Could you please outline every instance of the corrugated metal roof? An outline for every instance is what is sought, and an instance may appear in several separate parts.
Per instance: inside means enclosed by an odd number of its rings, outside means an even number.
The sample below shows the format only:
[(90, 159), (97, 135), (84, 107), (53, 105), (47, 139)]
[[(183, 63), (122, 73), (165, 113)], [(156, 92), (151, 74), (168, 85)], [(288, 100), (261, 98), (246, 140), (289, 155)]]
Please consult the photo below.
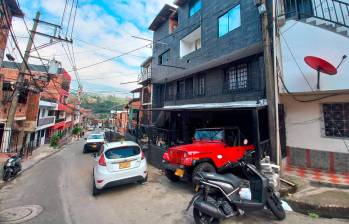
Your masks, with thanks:
[[(4, 68), (14, 69), (19, 70), (21, 63), (7, 61), (3, 61), (1, 67)], [(40, 65), (29, 64), (29, 67), (31, 71), (36, 72), (41, 72), (46, 73), (49, 67), (48, 66)], [(61, 74), (63, 73), (63, 69), (60, 68), (58, 71), (59, 74)]]

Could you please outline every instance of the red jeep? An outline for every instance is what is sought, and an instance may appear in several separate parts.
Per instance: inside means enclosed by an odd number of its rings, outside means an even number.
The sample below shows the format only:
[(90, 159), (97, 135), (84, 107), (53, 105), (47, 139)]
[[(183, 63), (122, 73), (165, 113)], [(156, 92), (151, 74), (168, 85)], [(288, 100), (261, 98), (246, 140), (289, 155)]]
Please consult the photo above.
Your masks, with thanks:
[(253, 145), (248, 145), (248, 140), (244, 138), (239, 128), (211, 128), (207, 129), (197, 129), (192, 144), (183, 145), (171, 147), (163, 156), (163, 165), (165, 173), (169, 180), (176, 182), (185, 177), (189, 177), (190, 180), (195, 176), (197, 172), (220, 172), (228, 162), (236, 162), (243, 157), (246, 151), (256, 149)]

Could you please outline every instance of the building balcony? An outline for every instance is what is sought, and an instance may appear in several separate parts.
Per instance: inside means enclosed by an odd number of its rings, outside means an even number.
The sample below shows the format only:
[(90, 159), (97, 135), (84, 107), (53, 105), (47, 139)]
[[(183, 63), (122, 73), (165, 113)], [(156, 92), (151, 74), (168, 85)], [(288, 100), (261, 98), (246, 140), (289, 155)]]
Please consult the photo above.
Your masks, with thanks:
[(56, 116), (50, 116), (48, 117), (40, 118), (38, 121), (37, 126), (38, 128), (45, 127), (49, 127), (54, 125), (56, 120), (55, 117)]
[[(327, 22), (328, 23), (335, 24), (334, 29), (338, 28), (338, 26), (345, 27), (349, 28), (349, 19), (348, 15), (349, 11), (349, 2), (338, 0), (328, 0), (324, 1), (318, 0), (310, 0), (306, 1), (302, 0), (284, 0), (285, 11), (285, 15), (287, 19), (306, 19), (310, 22), (314, 22), (317, 26), (318, 21), (315, 19), (319, 19)], [(310, 20), (307, 18), (314, 18), (314, 20)]]
[(247, 88), (243, 89), (237, 90), (222, 89), (218, 89), (206, 90), (204, 92), (190, 91), (182, 92), (184, 93), (167, 94), (164, 102), (164, 106), (170, 106), (190, 104), (220, 103), (232, 102), (243, 101), (253, 101), (265, 98), (265, 91), (259, 91)]
[(55, 123), (57, 124), (58, 123), (65, 122), (65, 118), (59, 118), (57, 119), (56, 119)]
[(141, 83), (151, 79), (151, 71), (149, 70), (142, 70), (140, 75), (138, 79), (139, 83)]

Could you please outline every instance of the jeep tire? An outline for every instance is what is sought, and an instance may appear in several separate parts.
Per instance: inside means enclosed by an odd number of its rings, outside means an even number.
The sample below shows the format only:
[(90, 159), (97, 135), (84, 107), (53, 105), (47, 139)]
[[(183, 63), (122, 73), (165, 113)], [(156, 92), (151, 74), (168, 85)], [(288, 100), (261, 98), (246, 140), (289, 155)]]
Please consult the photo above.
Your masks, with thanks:
[(195, 188), (198, 183), (198, 182), (195, 178), (199, 172), (205, 172), (212, 173), (216, 173), (216, 171), (215, 167), (211, 164), (207, 162), (205, 162), (198, 164), (194, 169), (192, 175), (192, 181), (194, 188)]
[(180, 181), (180, 177), (176, 176), (174, 171), (165, 169), (165, 174), (168, 179), (173, 182), (178, 182)]

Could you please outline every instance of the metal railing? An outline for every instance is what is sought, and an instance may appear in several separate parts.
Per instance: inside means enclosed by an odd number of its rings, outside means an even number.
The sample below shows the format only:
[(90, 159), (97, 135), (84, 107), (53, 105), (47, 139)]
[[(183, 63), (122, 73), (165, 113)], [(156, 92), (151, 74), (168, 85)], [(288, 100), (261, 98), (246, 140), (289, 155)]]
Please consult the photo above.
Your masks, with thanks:
[(284, 0), (286, 18), (303, 19), (312, 17), (317, 18), (342, 26), (349, 28), (349, 2), (344, 2), (347, 0)]
[(176, 131), (172, 131), (170, 130), (153, 127), (149, 128), (148, 129), (148, 133), (150, 141), (151, 144), (155, 145), (164, 149), (166, 149), (172, 146), (179, 145), (181, 142), (178, 141)]
[(38, 126), (39, 127), (51, 124), (53, 124), (51, 125), (55, 124), (55, 116), (50, 116), (48, 117), (40, 118), (38, 121), (37, 127)]
[(194, 90), (184, 91), (186, 92), (168, 93), (166, 95), (166, 100), (164, 101), (184, 100), (200, 98), (214, 97), (221, 96), (226, 96), (233, 95), (241, 93), (245, 93), (252, 90), (250, 89), (252, 88), (229, 89), (227, 86), (226, 88), (217, 88), (205, 89), (204, 91)]
[(56, 124), (61, 122), (65, 121), (65, 118), (56, 118), (55, 124), (56, 122)]

